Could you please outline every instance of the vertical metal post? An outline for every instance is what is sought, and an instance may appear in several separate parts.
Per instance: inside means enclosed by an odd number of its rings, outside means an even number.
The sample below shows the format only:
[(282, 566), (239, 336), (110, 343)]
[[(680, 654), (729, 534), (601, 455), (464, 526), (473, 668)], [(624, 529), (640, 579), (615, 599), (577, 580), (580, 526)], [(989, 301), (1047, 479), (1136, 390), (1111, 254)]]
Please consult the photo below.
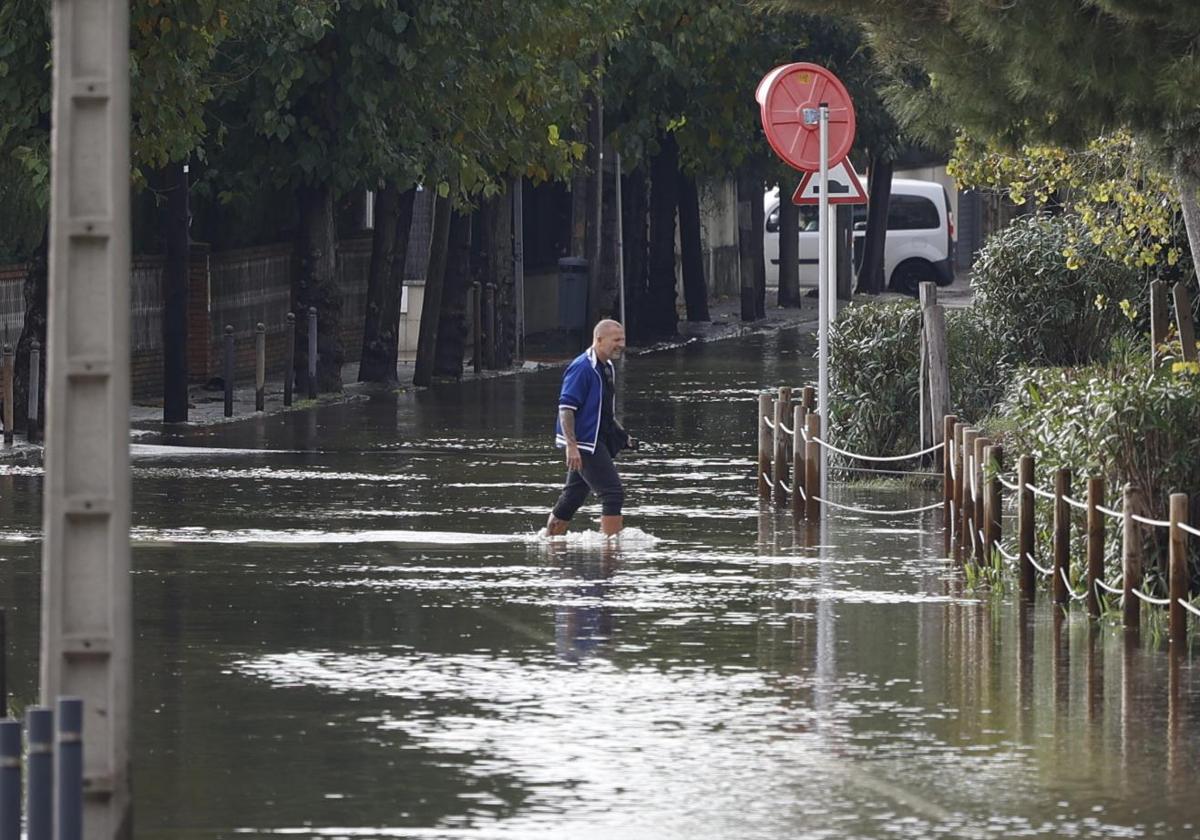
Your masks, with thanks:
[(472, 283), (470, 291), (472, 332), (472, 362), (473, 372), (478, 376), (482, 369), (482, 305), (481, 284), (477, 281)]
[(1142, 572), (1141, 563), (1141, 536), (1138, 526), (1132, 518), (1135, 498), (1132, 484), (1126, 483), (1123, 489), (1122, 510), (1123, 623), (1125, 629), (1140, 629), (1140, 599), (1133, 595), (1133, 589), (1140, 589)]
[(1178, 526), (1188, 523), (1188, 495), (1184, 493), (1175, 493), (1170, 495), (1169, 506), (1169, 576), (1168, 581), (1169, 603), (1169, 637), (1172, 642), (1187, 643), (1187, 611), (1181, 602), (1186, 602), (1188, 593), (1187, 534)]
[(82, 840), (83, 762), (83, 702), (77, 698), (61, 697), (58, 702), (56, 715), (58, 722), (57, 753), (55, 764), (55, 806), (56, 823), (55, 840)]
[(0, 840), (21, 840), (21, 722), (3, 719), (0, 723)]
[(771, 443), (770, 430), (765, 420), (772, 414), (772, 399), (769, 393), (759, 393), (757, 412), (758, 461), (757, 482), (759, 499), (770, 499), (770, 489), (767, 478), (770, 471)]
[(31, 444), (39, 439), (41, 375), (41, 345), (35, 337), (30, 343), (29, 370), (29, 385), (27, 415), (27, 439)]
[(289, 311), (286, 316), (285, 331), (285, 358), (283, 403), (285, 407), (291, 407), (293, 400), (293, 393), (295, 377), (295, 314)]
[[(513, 201), (513, 251), (516, 322), (517, 358), (523, 362), (525, 358), (525, 338), (526, 334), (524, 268), (523, 179), (519, 176), (514, 180)], [(618, 191), (619, 189), (619, 156), (618, 158)], [(622, 308), (622, 323), (624, 323), (624, 313)]]
[(1032, 599), (1035, 595), (1035, 570), (1031, 561), (1034, 551), (1035, 526), (1034, 521), (1034, 493), (1030, 488), (1033, 484), (1035, 476), (1035, 463), (1032, 455), (1022, 455), (1018, 465), (1018, 544), (1020, 591), (1025, 598)]
[[(819, 134), (818, 208), (819, 240), (818, 250), (819, 318), (818, 345), (818, 397), (820, 416), (820, 429), (819, 436), (822, 441), (828, 441), (829, 397), (829, 351), (830, 311), (828, 295), (832, 293), (829, 282), (829, 250), (828, 223), (829, 219), (828, 184), (828, 137), (829, 111), (827, 103), (821, 103), (818, 110)], [(827, 480), (826, 450), (821, 446), (818, 453), (818, 467), (822, 482)], [(821, 494), (824, 498), (824, 486)]]
[(260, 322), (256, 324), (255, 337), (256, 389), (255, 405), (257, 411), (265, 411), (265, 390), (266, 346), (265, 325)]
[(14, 440), (14, 352), (11, 344), (5, 343), (2, 349), (2, 384), (3, 392), (1, 397), (3, 401), (3, 439), (5, 444), (12, 444)]
[(27, 711), (27, 742), (28, 746), (26, 804), (27, 840), (52, 840), (53, 826), (53, 806), (54, 762), (53, 757), (54, 739), (52, 710), (44, 707), (35, 707)]
[(316, 399), (318, 391), (317, 386), (318, 336), (318, 326), (317, 311), (315, 307), (309, 306), (308, 311), (308, 330), (307, 339), (308, 355), (307, 362), (308, 398), (312, 400)]
[(1087, 481), (1087, 545), (1087, 589), (1086, 602), (1089, 613), (1092, 617), (1100, 617), (1100, 603), (1097, 582), (1103, 578), (1104, 560), (1104, 540), (1105, 532), (1103, 516), (1098, 509), (1105, 502), (1105, 478), (1092, 476)]
[(1053, 599), (1055, 604), (1066, 604), (1069, 600), (1067, 583), (1064, 577), (1069, 571), (1070, 529), (1070, 507), (1064, 498), (1070, 494), (1071, 470), (1067, 468), (1060, 468), (1055, 471), (1054, 484), (1053, 542)]
[(129, 754), (131, 705), (130, 478), (129, 470), (130, 342), (130, 220), (129, 3), (124, 0), (53, 0), (50, 223), (43, 535), (41, 696), (44, 703), (65, 693), (80, 697), (86, 710), (88, 800), (84, 820), (90, 840), (132, 836)]
[(489, 370), (496, 370), (496, 309), (495, 304), (496, 294), (496, 287), (494, 283), (487, 283), (484, 288), (483, 315), (483, 363), (485, 368)]
[(235, 352), (234, 329), (233, 325), (226, 325), (224, 331), (224, 417), (233, 417), (233, 394), (235, 374)]

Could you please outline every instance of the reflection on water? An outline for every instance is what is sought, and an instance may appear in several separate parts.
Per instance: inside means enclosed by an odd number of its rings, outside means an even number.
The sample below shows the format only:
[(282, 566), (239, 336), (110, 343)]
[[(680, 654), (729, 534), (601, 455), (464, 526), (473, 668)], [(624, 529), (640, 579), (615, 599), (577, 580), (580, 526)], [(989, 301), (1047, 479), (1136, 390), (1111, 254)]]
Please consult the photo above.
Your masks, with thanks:
[[(583, 509), (568, 540), (547, 542), (536, 535), (561, 482), (561, 464), (549, 441), (559, 373), (511, 377), (180, 434), (139, 436), (134, 462), (137, 831), (141, 839), (249, 836), (388, 838), (1195, 837), (1199, 682), (1191, 655), (1051, 607), (968, 590), (944, 555), (938, 513), (883, 519), (839, 514), (814, 527), (758, 504), (753, 485), (753, 402), (758, 386), (805, 380), (812, 346), (788, 332), (634, 358), (626, 362), (623, 414), (653, 452), (622, 460), (634, 531), (615, 543), (596, 534), (597, 506)], [(41, 472), (34, 465), (0, 465), (0, 604), (10, 609), (10, 677), (24, 703), (35, 686)], [(929, 492), (835, 487), (834, 500), (876, 507), (913, 507), (934, 498)]]

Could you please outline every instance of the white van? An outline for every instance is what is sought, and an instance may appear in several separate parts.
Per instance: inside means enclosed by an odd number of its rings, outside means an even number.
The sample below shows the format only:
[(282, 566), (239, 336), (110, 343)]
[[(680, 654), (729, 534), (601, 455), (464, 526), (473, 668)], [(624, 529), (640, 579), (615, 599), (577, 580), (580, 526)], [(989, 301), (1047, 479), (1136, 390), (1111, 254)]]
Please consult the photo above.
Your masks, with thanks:
[[(885, 286), (892, 290), (916, 296), (920, 281), (933, 281), (942, 286), (949, 285), (954, 279), (955, 250), (953, 218), (945, 188), (937, 182), (893, 178), (888, 211), (888, 224), (884, 260)], [(800, 285), (816, 287), (819, 240), (816, 230), (816, 205), (800, 205), (799, 259)], [(779, 189), (775, 188), (764, 195), (765, 226), (764, 240), (767, 286), (778, 286), (779, 250)], [(866, 205), (854, 205), (855, 266), (860, 261), (867, 215)]]

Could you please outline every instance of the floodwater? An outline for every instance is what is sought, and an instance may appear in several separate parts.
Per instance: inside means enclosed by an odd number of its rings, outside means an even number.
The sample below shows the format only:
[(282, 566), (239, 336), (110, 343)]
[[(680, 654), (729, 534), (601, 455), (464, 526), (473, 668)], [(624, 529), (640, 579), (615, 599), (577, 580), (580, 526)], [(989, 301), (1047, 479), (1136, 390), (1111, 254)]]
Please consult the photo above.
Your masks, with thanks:
[[(633, 531), (616, 546), (585, 533), (599, 509), (581, 511), (569, 541), (551, 545), (535, 538), (564, 473), (549, 440), (560, 371), (514, 376), (255, 420), (169, 438), (141, 437), (134, 449), (135, 813), (138, 838), (828, 838), (1194, 837), (1199, 835), (1200, 679), (1193, 659), (1169, 656), (1148, 632), (1131, 645), (1118, 628), (999, 594), (972, 592), (943, 555), (939, 513), (883, 518), (834, 513), (815, 534), (758, 504), (753, 481), (754, 395), (760, 387), (811, 380), (811, 340), (786, 331), (632, 357), (622, 375), (624, 417), (653, 447), (623, 461)], [(0, 464), (0, 604), (10, 612), (10, 678), (20, 703), (35, 693), (40, 473), (26, 465)], [(902, 508), (929, 503), (934, 491), (834, 487), (834, 498), (859, 505)]]

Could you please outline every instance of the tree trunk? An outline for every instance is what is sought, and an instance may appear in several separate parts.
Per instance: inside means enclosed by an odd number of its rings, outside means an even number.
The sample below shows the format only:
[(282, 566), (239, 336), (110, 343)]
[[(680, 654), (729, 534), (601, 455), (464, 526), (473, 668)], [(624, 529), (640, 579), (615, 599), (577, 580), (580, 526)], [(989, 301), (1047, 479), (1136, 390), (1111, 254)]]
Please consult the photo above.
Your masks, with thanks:
[(1175, 171), (1180, 191), (1181, 207), (1193, 263), (1193, 271), (1200, 276), (1200, 267), (1196, 266), (1200, 258), (1200, 175), (1185, 163), (1180, 163), (1176, 167)]
[(642, 341), (647, 335), (642, 305), (646, 295), (648, 271), (648, 246), (647, 223), (649, 200), (646, 171), (640, 166), (622, 176), (622, 202), (625, 275), (626, 311), (626, 332), (631, 342)]
[(163, 276), (163, 422), (186, 422), (188, 418), (188, 300), (190, 241), (189, 232), (189, 183), (184, 161), (169, 165), (167, 172), (166, 239), (166, 257)]
[(836, 261), (836, 293), (839, 300), (851, 300), (853, 287), (852, 238), (853, 209), (851, 205), (838, 205), (835, 214), (835, 221), (836, 239), (838, 246)]
[(659, 137), (659, 151), (651, 160), (650, 231), (650, 266), (649, 283), (646, 305), (646, 327), (649, 334), (656, 337), (670, 337), (676, 335), (677, 316), (676, 309), (676, 279), (675, 266), (676, 212), (678, 204), (678, 147), (673, 134), (667, 133)]
[(751, 203), (751, 221), (753, 233), (751, 241), (755, 286), (755, 314), (758, 319), (765, 318), (766, 282), (764, 241), (765, 219), (765, 211), (763, 199), (763, 183), (761, 177), (754, 177), (753, 182), (753, 197)]
[[(600, 320), (602, 279), (602, 259), (603, 189), (604, 176), (603, 167), (603, 141), (604, 133), (603, 106), (599, 85), (594, 85), (590, 96), (591, 110), (588, 126), (588, 165), (590, 171), (586, 228), (586, 255), (589, 266), (589, 273), (586, 329), (589, 329)], [(601, 60), (598, 56), (595, 63), (598, 73), (601, 66)]]
[(778, 269), (778, 306), (797, 307), (801, 304), (799, 279), (799, 225), (800, 215), (798, 206), (792, 202), (785, 189), (781, 187), (778, 223), (779, 262)]
[(698, 190), (694, 177), (680, 170), (679, 177), (679, 217), (682, 275), (688, 322), (708, 322), (710, 318), (707, 302), (707, 287), (705, 279)]
[(415, 188), (401, 192), (394, 183), (387, 182), (376, 195), (374, 206), (374, 227), (358, 381), (394, 384), (397, 380), (399, 309), (404, 267), (412, 222)]
[(14, 427), (26, 428), (28, 409), (29, 379), (29, 360), (32, 342), (36, 339), (40, 346), (39, 402), (38, 415), (44, 425), (45, 415), (46, 368), (48, 349), (46, 345), (48, 312), (48, 262), (49, 230), (48, 226), (44, 229), (42, 240), (30, 258), (23, 289), (25, 308), (24, 322), (14, 356), (15, 371), (14, 382)]
[[(739, 271), (741, 298), (740, 316), (742, 321), (752, 321), (756, 319), (754, 254), (752, 242), (754, 235), (752, 204), (754, 200), (755, 179), (744, 172), (739, 172), (736, 179)], [(761, 202), (761, 196), (756, 199)]]
[(893, 161), (889, 158), (877, 156), (872, 158), (869, 173), (870, 178), (867, 226), (864, 238), (864, 256), (858, 273), (857, 292), (876, 295), (884, 291), (884, 251), (886, 242), (888, 207), (893, 169)]
[(418, 345), (414, 366), (414, 384), (418, 386), (428, 386), (432, 384), (437, 337), (447, 263), (451, 209), (450, 199), (438, 197), (435, 202), (429, 261), (426, 275), (418, 338)]
[(444, 280), (434, 361), (434, 376), (461, 380), (466, 344), (467, 318), (467, 291), (470, 284), (472, 215), (456, 212), (451, 216), (445, 276)]
[(340, 337), (341, 298), (336, 269), (336, 238), (333, 207), (333, 191), (328, 185), (300, 187), (297, 196), (300, 219), (297, 251), (298, 269), (294, 281), (294, 298), (297, 310), (296, 348), (297, 390), (303, 392), (308, 387), (308, 307), (315, 307), (317, 311), (317, 391), (322, 392), (338, 392), (342, 389), (341, 375), (344, 353)]
[(516, 295), (513, 260), (513, 229), (512, 202), (506, 193), (491, 200), (492, 211), (489, 215), (489, 224), (478, 234), (485, 239), (490, 280), (495, 286), (495, 316), (494, 361), (497, 369), (504, 369), (511, 366), (516, 353)]

